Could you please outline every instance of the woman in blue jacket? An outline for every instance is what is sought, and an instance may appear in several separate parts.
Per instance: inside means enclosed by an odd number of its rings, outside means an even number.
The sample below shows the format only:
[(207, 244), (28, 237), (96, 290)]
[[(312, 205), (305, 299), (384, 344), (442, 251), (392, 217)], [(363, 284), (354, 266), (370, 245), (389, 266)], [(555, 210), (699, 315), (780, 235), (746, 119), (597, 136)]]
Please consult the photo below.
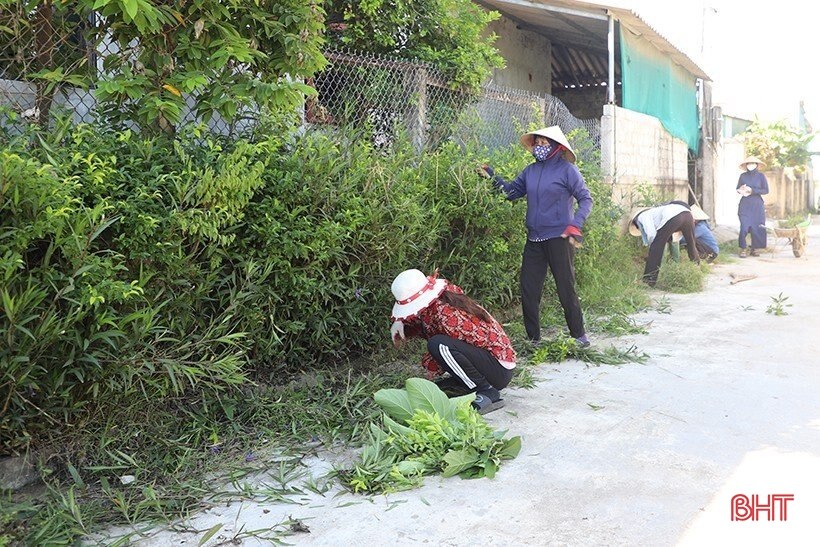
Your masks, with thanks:
[(582, 240), (582, 227), (592, 208), (592, 198), (583, 178), (575, 163), (576, 157), (563, 132), (557, 125), (522, 135), (520, 142), (533, 156), (535, 161), (527, 167), (510, 183), (495, 175), (491, 166), (483, 166), (485, 173), (493, 179), (494, 186), (504, 191), (509, 201), (527, 197), (526, 221), (527, 241), (524, 248), (520, 278), (523, 319), (528, 338), (534, 342), (540, 340), (540, 301), (548, 269), (552, 272), (570, 335), (584, 347), (590, 344), (585, 332), (580, 302), (575, 289), (574, 251)]
[(742, 196), (739, 203), (738, 212), (740, 223), (740, 229), (738, 242), (740, 250), (738, 255), (744, 259), (747, 255), (747, 233), (751, 232), (751, 256), (759, 256), (759, 249), (765, 249), (767, 245), (767, 235), (765, 225), (765, 207), (762, 195), (768, 194), (769, 190), (766, 176), (758, 169), (765, 166), (756, 156), (749, 156), (740, 164), (740, 168), (745, 171), (740, 175), (737, 185), (737, 192)]

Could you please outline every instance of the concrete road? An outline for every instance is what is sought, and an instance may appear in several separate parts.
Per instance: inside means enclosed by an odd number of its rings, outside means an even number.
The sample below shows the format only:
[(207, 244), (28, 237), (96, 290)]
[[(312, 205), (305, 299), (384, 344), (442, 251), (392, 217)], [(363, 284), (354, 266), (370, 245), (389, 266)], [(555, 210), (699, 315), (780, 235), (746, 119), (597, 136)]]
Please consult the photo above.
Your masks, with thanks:
[[(184, 523), (200, 533), (157, 532), (135, 544), (145, 546), (198, 545), (206, 530), (219, 524), (219, 529), (205, 545), (225, 544), (235, 537), (243, 545), (270, 545), (248, 532), (272, 527), (290, 515), (310, 529), (282, 539), (292, 545), (707, 545), (820, 545), (820, 218), (815, 216), (806, 257), (797, 260), (780, 239), (770, 254), (716, 266), (703, 293), (680, 296), (653, 291), (659, 310), (634, 316), (649, 332), (611, 341), (621, 348), (634, 344), (650, 356), (645, 364), (591, 367), (578, 362), (542, 365), (537, 372), (540, 381), (535, 389), (506, 390), (507, 407), (486, 416), (493, 425), (522, 437), (523, 447), (519, 458), (504, 463), (495, 479), (467, 480), (430, 477), (421, 489), (368, 499), (333, 490), (322, 496), (309, 493), (296, 498), (302, 505), (243, 502), (218, 505)], [(328, 468), (332, 454), (322, 454), (310, 464), (316, 473)], [(766, 312), (780, 294), (785, 298), (782, 317)], [(734, 513), (758, 518), (732, 521), (732, 498), (738, 495)], [(730, 285), (731, 275), (757, 275), (753, 279)]]

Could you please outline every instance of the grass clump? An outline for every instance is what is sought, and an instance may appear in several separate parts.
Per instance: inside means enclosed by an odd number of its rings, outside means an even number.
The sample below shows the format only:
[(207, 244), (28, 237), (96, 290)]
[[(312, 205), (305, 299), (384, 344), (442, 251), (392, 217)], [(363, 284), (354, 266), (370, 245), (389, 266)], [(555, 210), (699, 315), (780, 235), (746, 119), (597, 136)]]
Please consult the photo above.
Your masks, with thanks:
[(703, 289), (705, 276), (708, 271), (708, 266), (700, 266), (688, 260), (681, 260), (680, 262), (670, 261), (663, 263), (660, 269), (656, 286), (658, 289), (675, 293), (692, 293), (701, 291)]
[(780, 316), (789, 315), (785, 308), (791, 307), (792, 303), (786, 303), (789, 298), (788, 296), (784, 296), (782, 292), (775, 297), (773, 296), (769, 298), (773, 301), (766, 309), (766, 314), (771, 314), (776, 316)]

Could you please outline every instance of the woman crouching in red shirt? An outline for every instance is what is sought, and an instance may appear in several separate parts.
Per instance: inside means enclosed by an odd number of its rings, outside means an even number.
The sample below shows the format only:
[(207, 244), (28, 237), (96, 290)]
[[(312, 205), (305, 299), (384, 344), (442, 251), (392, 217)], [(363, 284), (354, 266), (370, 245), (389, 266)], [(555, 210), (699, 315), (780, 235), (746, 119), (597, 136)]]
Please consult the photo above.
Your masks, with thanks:
[(516, 356), (509, 339), (499, 322), (477, 303), (465, 295), (462, 289), (446, 280), (437, 278), (438, 271), (429, 277), (415, 268), (400, 273), (392, 283), (391, 290), (397, 302), (393, 305), (391, 334), (395, 347), (401, 347), (411, 336), (427, 339), (427, 350), (422, 359), (422, 365), (428, 372), (428, 377), (432, 378), (446, 372), (451, 376), (437, 384), (442, 388), (460, 388), (464, 392), (476, 391), (476, 398), (472, 405), (482, 414), (505, 406), (499, 391), (509, 385), (515, 366)]

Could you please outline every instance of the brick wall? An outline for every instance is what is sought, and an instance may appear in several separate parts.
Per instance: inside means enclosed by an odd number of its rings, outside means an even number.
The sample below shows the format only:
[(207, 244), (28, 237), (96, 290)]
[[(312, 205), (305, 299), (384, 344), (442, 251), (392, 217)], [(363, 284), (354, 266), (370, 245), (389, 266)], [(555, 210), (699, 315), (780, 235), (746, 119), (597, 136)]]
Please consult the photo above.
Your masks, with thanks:
[(601, 128), (602, 167), (606, 180), (613, 185), (613, 197), (626, 208), (631, 208), (640, 196), (635, 192), (639, 185), (651, 185), (662, 199), (677, 199), (686, 200), (688, 196), (688, 148), (685, 142), (670, 135), (657, 118), (611, 105), (605, 105)]

